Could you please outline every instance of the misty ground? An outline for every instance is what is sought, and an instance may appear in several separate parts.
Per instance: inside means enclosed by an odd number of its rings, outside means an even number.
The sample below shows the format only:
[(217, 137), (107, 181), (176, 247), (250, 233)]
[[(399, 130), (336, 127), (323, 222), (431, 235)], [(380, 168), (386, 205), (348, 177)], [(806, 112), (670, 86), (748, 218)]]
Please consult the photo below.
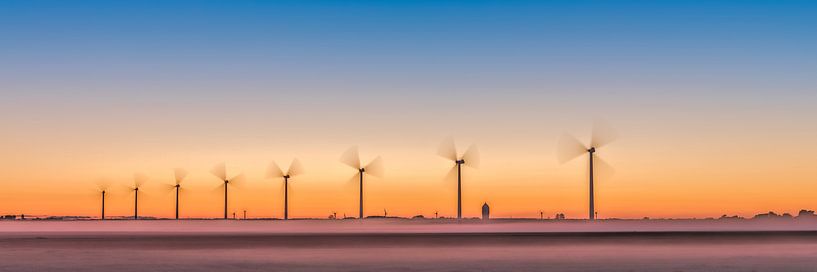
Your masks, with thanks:
[(492, 224), (471, 223), (457, 224), (402, 222), (228, 221), (85, 221), (71, 222), (0, 222), (0, 271), (380, 271), (726, 271), (814, 271), (817, 266), (817, 232), (812, 224), (723, 224), (715, 222), (614, 222), (589, 224), (580, 222), (511, 222)]

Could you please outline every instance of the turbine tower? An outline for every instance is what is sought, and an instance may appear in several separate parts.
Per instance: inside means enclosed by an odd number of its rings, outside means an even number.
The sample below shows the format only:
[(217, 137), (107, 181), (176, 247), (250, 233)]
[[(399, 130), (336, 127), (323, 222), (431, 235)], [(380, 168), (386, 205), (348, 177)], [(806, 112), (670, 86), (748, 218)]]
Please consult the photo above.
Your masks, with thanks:
[(268, 178), (284, 178), (284, 220), (288, 220), (288, 182), (290, 178), (294, 177), (303, 173), (303, 169), (300, 162), (296, 157), (291, 163), (286, 173), (284, 173), (280, 167), (273, 161), (270, 166), (268, 170)]
[(448, 138), (438, 147), (438, 155), (452, 161), (455, 164), (451, 171), (455, 169), (457, 174), (457, 218), (458, 220), (462, 219), (462, 164), (474, 168), (479, 167), (479, 152), (476, 145), (471, 145), (462, 156), (459, 156), (453, 138)]
[(364, 176), (366, 174), (377, 177), (382, 177), (383, 173), (383, 164), (382, 159), (378, 156), (368, 164), (362, 167), (360, 166), (362, 165), (357, 147), (352, 147), (342, 154), (341, 159), (340, 157), (341, 162), (357, 170), (359, 178), (359, 219), (364, 219), (363, 187), (364, 183)]
[(105, 220), (105, 203), (106, 191), (104, 188), (101, 192), (101, 200), (102, 204), (101, 213), (101, 220)]
[(224, 193), (224, 205), (223, 218), (228, 220), (228, 188), (231, 186), (236, 186), (241, 183), (244, 179), (244, 174), (239, 174), (228, 179), (225, 163), (220, 163), (211, 170), (211, 174), (220, 179), (223, 183), (217, 188), (220, 189), (223, 187)]
[(558, 149), (558, 158), (561, 163), (565, 163), (587, 153), (589, 160), (589, 212), (588, 216), (589, 220), (595, 220), (596, 217), (594, 197), (594, 180), (596, 173), (596, 167), (602, 167), (606, 169), (612, 169), (609, 165), (595, 155), (598, 149), (610, 143), (616, 139), (617, 135), (614, 129), (602, 121), (596, 121), (593, 127), (590, 144), (586, 145), (571, 135), (565, 134), (561, 137)]

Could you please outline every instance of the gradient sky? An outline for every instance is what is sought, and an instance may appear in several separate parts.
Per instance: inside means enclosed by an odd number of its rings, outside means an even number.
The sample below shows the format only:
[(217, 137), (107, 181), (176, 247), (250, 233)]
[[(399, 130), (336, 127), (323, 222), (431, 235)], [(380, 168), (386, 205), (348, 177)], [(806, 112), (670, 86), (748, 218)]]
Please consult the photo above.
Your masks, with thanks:
[(474, 142), (482, 149), (482, 167), (464, 171), (464, 215), (477, 216), (482, 202), (489, 202), (496, 217), (538, 217), (539, 212), (585, 218), (587, 208), (586, 161), (579, 159), (561, 165), (556, 159), (557, 140), (565, 131), (588, 140), (592, 121), (602, 117), (618, 130), (620, 138), (597, 153), (615, 168), (615, 174), (598, 177), (596, 206), (600, 217), (704, 217), (736, 214), (746, 216), (765, 211), (794, 212), (802, 208), (817, 209), (817, 140), (817, 1), (131, 1), (1, 1), (0, 6), (0, 164), (4, 174), (0, 186), (0, 213), (98, 215), (97, 182), (111, 182), (108, 215), (130, 215), (133, 203), (125, 188), (137, 171), (151, 177), (140, 205), (144, 216), (173, 216), (173, 198), (160, 184), (171, 183), (172, 168), (183, 167), (191, 172), (182, 201), (182, 216), (217, 217), (222, 213), (218, 184), (206, 171), (225, 160), (231, 173), (245, 172), (250, 180), (232, 193), (231, 212), (247, 209), (250, 216), (282, 216), (282, 181), (263, 178), (266, 167), (272, 159), (285, 166), (295, 156), (303, 162), (307, 173), (292, 181), (291, 217), (324, 217), (333, 211), (355, 216), (357, 208), (356, 186), (347, 182), (356, 172), (337, 161), (348, 146), (359, 145), (365, 161), (381, 155), (386, 162), (386, 177), (366, 181), (366, 214), (415, 215), (456, 215), (456, 184), (443, 179), (451, 165), (435, 154), (439, 142), (451, 135), (463, 149)]

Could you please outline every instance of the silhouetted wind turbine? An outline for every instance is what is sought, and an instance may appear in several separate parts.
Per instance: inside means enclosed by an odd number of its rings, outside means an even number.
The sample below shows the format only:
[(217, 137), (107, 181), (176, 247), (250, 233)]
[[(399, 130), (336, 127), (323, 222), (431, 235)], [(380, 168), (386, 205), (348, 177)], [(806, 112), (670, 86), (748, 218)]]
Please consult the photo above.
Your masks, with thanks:
[(303, 173), (303, 168), (299, 160), (296, 157), (291, 163), (286, 173), (284, 173), (280, 167), (273, 161), (270, 166), (268, 170), (268, 178), (284, 178), (284, 220), (288, 220), (288, 182), (290, 178), (294, 177)]
[(97, 184), (97, 189), (95, 192), (95, 196), (98, 192), (101, 196), (101, 215), (100, 219), (103, 220), (105, 219), (105, 204), (106, 198), (110, 184), (106, 181), (99, 181), (95, 184)]
[(217, 165), (211, 170), (211, 174), (223, 181), (223, 184), (218, 187), (223, 186), (224, 192), (224, 219), (228, 219), (228, 188), (231, 186), (235, 186), (239, 183), (244, 179), (244, 174), (239, 174), (230, 178), (227, 177), (226, 163), (222, 163)]
[(479, 153), (478, 148), (474, 145), (470, 146), (461, 157), (459, 156), (453, 139), (449, 138), (441, 144), (438, 150), (438, 155), (450, 160), (456, 164), (452, 168), (452, 172), (455, 168), (457, 172), (457, 219), (462, 219), (462, 183), (461, 166), (464, 164), (473, 168), (477, 168), (479, 165)]
[(183, 169), (179, 168), (175, 168), (177, 169), (174, 169), (174, 174), (175, 184), (170, 186), (171, 189), (175, 190), (175, 219), (179, 220), (179, 202), (181, 187), (181, 183), (186, 177), (188, 173)]
[(597, 120), (594, 124), (589, 146), (584, 145), (583, 143), (571, 135), (565, 134), (561, 137), (558, 149), (558, 158), (561, 163), (565, 163), (587, 153), (589, 160), (589, 213), (588, 217), (591, 221), (595, 219), (594, 192), (594, 173), (595, 167), (594, 163), (609, 169), (609, 165), (595, 155), (597, 149), (614, 141), (617, 136), (616, 132), (607, 124)]
[(101, 213), (101, 220), (104, 220), (105, 218), (105, 204), (106, 190), (103, 189), (101, 192), (101, 200), (102, 204)]
[(134, 219), (138, 219), (138, 196), (140, 187), (149, 179), (145, 176), (140, 174), (135, 174), (134, 177), (134, 186), (129, 188), (134, 192)]
[(99, 185), (99, 187), (98, 189), (101, 194), (101, 220), (105, 220), (105, 204), (107, 189), (108, 189), (106, 185)]
[(352, 147), (342, 154), (340, 160), (345, 164), (358, 170), (359, 180), (359, 195), (360, 199), (359, 206), (359, 219), (364, 219), (363, 192), (363, 182), (365, 173), (376, 177), (382, 177), (383, 171), (383, 165), (381, 157), (377, 157), (364, 167), (361, 167), (361, 163), (357, 147)]

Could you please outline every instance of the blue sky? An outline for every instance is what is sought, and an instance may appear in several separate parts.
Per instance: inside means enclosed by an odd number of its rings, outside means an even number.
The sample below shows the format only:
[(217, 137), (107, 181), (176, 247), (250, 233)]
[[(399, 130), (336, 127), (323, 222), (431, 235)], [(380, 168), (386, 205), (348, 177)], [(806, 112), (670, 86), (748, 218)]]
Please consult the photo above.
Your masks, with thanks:
[(701, 81), (733, 80), (736, 76), (750, 82), (771, 74), (775, 79), (796, 87), (813, 83), (806, 78), (815, 70), (817, 4), (807, 1), (374, 1), (97, 1), (4, 1), (0, 10), (0, 32), (5, 37), (0, 49), (6, 67), (4, 80), (12, 83), (47, 73), (50, 79), (96, 77), (100, 81), (147, 80), (172, 83), (184, 79), (210, 79), (214, 77), (249, 82), (273, 80), (286, 85), (311, 86), (316, 76), (325, 84), (354, 87), (406, 85), (421, 87), (449, 86), (466, 88), (484, 86), (524, 89), (554, 83), (583, 88), (598, 80), (627, 85), (623, 81), (640, 80), (639, 84), (677, 84), (679, 74)]

